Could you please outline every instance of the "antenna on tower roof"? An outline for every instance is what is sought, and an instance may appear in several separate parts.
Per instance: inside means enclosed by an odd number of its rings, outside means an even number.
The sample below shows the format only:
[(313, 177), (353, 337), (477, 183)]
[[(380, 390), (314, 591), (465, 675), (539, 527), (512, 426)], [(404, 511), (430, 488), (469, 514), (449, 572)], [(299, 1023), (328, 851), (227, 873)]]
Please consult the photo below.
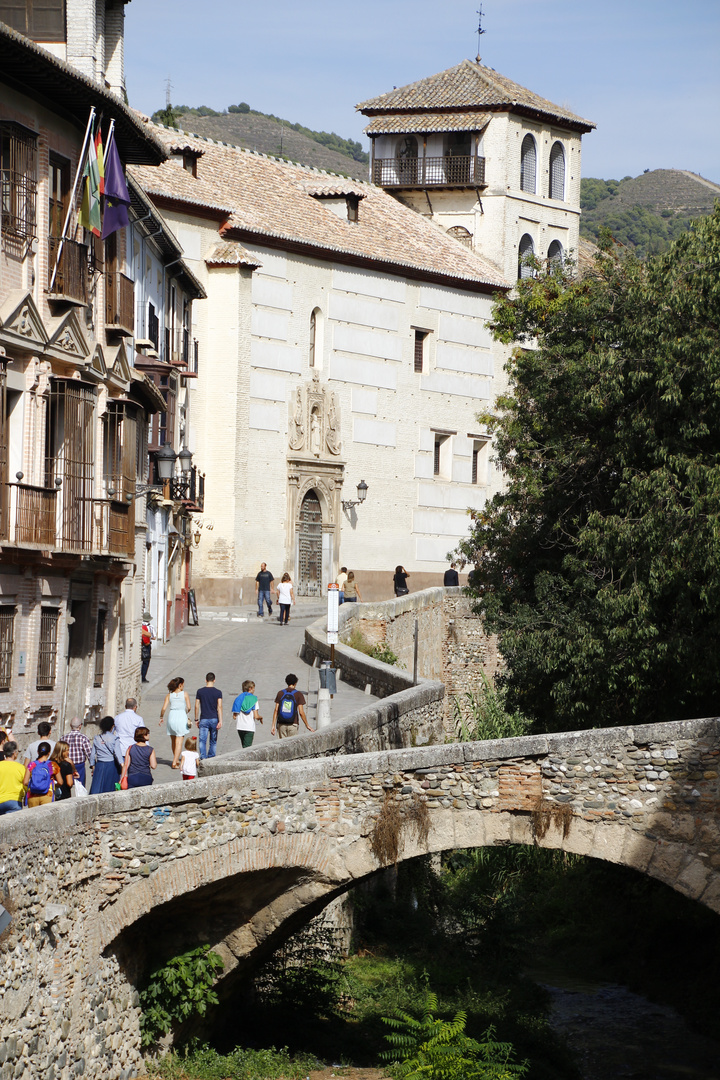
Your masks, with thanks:
[(173, 86), (170, 75), (168, 75), (165, 81), (166, 85), (166, 109), (169, 109), (171, 104), (171, 93)]
[(477, 11), (478, 17), (478, 26), (477, 30), (478, 40), (478, 52), (476, 58), (476, 62), (479, 63), (481, 62), (480, 50), (480, 38), (486, 31), (482, 27), (482, 20), (483, 14), (481, 6)]

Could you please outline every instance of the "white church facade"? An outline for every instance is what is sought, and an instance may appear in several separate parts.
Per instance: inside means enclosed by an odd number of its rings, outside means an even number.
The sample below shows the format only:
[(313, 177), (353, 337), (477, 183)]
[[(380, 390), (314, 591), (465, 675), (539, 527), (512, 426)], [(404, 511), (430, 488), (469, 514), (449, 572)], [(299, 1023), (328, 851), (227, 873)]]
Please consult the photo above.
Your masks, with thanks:
[[(157, 128), (172, 156), (158, 168), (133, 171), (175, 231), (187, 261), (207, 292), (193, 328), (202, 360), (192, 392), (198, 454), (209, 478), (203, 535), (195, 557), (195, 585), (201, 602), (225, 605), (250, 600), (261, 561), (278, 577), (289, 570), (299, 595), (321, 595), (342, 564), (355, 570), (364, 600), (391, 596), (391, 574), (398, 563), (409, 571), (412, 590), (441, 582), (448, 554), (469, 529), (468, 509), (480, 509), (503, 482), (493, 465), (489, 436), (480, 418), (505, 388), (505, 349), (493, 341), (487, 327), (495, 294), (513, 287), (528, 242), (539, 258), (561, 257), (577, 248), (581, 134), (593, 126), (505, 80), (488, 90), (487, 70), (467, 60), (457, 68), (358, 106), (370, 117), (372, 183), (358, 183), (187, 134)], [(360, 504), (357, 487), (364, 480), (368, 497)], [(562, 178), (556, 144), (562, 144)]]

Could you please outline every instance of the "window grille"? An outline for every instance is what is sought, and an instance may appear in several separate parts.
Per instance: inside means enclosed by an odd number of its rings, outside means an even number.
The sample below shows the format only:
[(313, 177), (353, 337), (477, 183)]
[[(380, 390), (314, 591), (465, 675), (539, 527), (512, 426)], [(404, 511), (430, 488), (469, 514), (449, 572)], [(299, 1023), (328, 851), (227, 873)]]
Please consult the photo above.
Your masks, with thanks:
[(442, 440), (436, 436), (434, 444), (434, 454), (433, 471), (435, 476), (440, 476), (441, 458), (441, 450)]
[(78, 550), (90, 550), (92, 546), (94, 456), (96, 389), (75, 380), (58, 380), (52, 386), (48, 412), (46, 468), (46, 487), (53, 488), (57, 477), (62, 479), (62, 547)]
[(37, 139), (34, 133), (14, 123), (1, 123), (0, 128), (0, 176), (1, 198), (1, 227), (3, 235), (19, 240), (27, 241), (36, 237), (37, 208)]
[(556, 200), (564, 200), (565, 174), (565, 158), (563, 145), (558, 141), (553, 144), (550, 155), (549, 180), (549, 198)]
[(523, 140), (521, 148), (521, 160), (520, 187), (523, 192), (535, 194), (536, 190), (536, 176), (537, 154), (535, 139), (531, 134), (526, 134)]
[(37, 683), (37, 690), (54, 690), (56, 675), (59, 612), (59, 608), (41, 608), (40, 634), (38, 654)]
[(478, 457), (481, 449), (475, 443), (472, 454), (472, 472), (471, 483), (475, 486), (478, 482)]
[(312, 310), (310, 318), (309, 358), (309, 367), (315, 367), (315, 356), (316, 340), (317, 324), (316, 311)]
[(95, 651), (94, 678), (94, 688), (102, 687), (104, 676), (105, 627), (106, 627), (106, 610), (99, 610), (97, 616)]
[(533, 268), (525, 261), (526, 257), (534, 254), (534, 243), (530, 234), (524, 234), (520, 241), (519, 247), (518, 278), (524, 279), (533, 276)]
[(414, 354), (414, 369), (415, 373), (422, 373), (424, 369), (424, 343), (427, 336), (427, 332), (415, 329)]
[(9, 690), (12, 682), (12, 673), (14, 638), (14, 621), (17, 607), (3, 604), (0, 608), (0, 690)]

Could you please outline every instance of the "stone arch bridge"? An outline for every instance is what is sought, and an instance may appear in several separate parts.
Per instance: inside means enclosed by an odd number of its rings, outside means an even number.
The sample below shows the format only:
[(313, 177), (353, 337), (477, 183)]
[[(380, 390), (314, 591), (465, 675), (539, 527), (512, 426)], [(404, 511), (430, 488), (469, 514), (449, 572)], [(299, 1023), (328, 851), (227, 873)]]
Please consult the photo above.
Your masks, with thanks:
[(0, 822), (0, 866), (12, 922), (0, 946), (0, 984), (3, 988), (0, 1039), (0, 1080), (12, 1077), (131, 1077), (140, 1070), (138, 987), (149, 965), (206, 940), (222, 954), (226, 967), (219, 985), (223, 994), (261, 953), (270, 950), (335, 897), (380, 869), (371, 841), (376, 822), (395, 801), (406, 820), (396, 832), (400, 859), (457, 848), (502, 844), (536, 844), (622, 864), (649, 875), (720, 913), (720, 725), (716, 719), (483, 742), (446, 744), (282, 762), (217, 762), (217, 767), (233, 769), (195, 781), (84, 799), (7, 817)]

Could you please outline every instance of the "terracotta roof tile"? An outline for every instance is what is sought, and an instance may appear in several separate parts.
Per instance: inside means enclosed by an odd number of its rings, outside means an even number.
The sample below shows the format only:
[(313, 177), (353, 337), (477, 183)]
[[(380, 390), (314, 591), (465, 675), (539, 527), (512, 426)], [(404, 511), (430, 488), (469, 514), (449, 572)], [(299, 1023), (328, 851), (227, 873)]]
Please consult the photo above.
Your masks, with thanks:
[(370, 124), (365, 128), (365, 132), (372, 135), (412, 132), (420, 132), (479, 131), (485, 128), (491, 118), (490, 114), (477, 111), (463, 111), (461, 112), (431, 113), (397, 113), (374, 116)]
[(367, 115), (389, 112), (445, 109), (453, 111), (487, 107), (503, 108), (524, 107), (559, 120), (565, 121), (589, 131), (595, 124), (541, 97), (491, 69), (471, 60), (463, 60), (460, 64), (437, 74), (360, 103), (356, 108)]
[[(409, 268), (435, 276), (501, 288), (510, 286), (492, 263), (463, 247), (439, 228), (377, 187), (344, 178), (196, 136), (188, 136), (190, 144), (206, 151), (197, 164), (197, 178), (169, 161), (156, 168), (137, 168), (132, 171), (149, 193), (187, 204), (228, 208), (229, 216), (222, 229), (228, 240), (236, 229), (242, 239), (271, 238), (373, 263)], [(358, 222), (344, 221), (309, 192), (349, 192), (362, 196)], [(160, 137), (176, 143), (179, 133), (157, 127)]]
[(208, 266), (229, 265), (242, 265), (257, 268), (263, 264), (257, 258), (253, 256), (241, 245), (234, 241), (221, 241), (206, 255), (205, 261)]

